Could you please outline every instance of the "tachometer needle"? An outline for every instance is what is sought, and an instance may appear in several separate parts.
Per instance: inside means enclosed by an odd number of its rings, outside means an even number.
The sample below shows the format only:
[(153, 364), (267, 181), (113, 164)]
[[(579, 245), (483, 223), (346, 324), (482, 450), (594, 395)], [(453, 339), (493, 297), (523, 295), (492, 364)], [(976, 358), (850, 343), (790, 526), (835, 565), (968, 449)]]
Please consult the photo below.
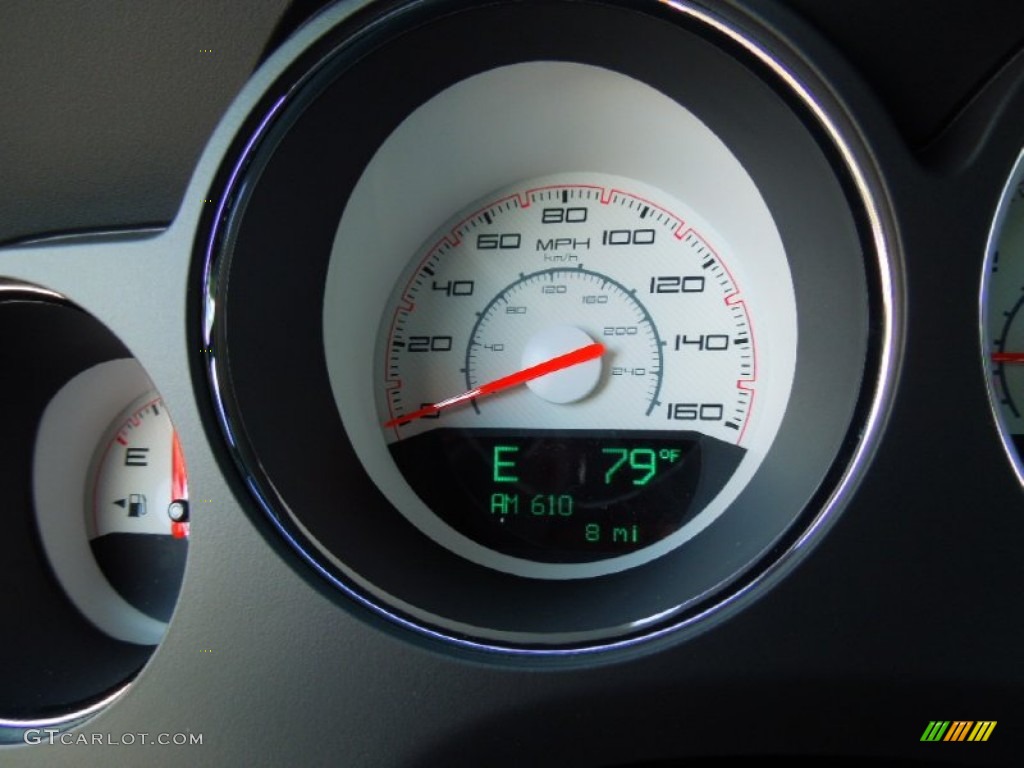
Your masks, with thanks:
[(991, 358), (994, 363), (1024, 363), (1024, 353), (1001, 352), (997, 352), (992, 354)]
[(455, 396), (437, 402), (410, 413), (385, 422), (384, 427), (389, 428), (410, 422), (423, 417), (434, 415), (440, 411), (471, 400), (493, 394), (525, 383), (535, 379), (600, 357), (606, 351), (603, 344), (595, 342), (565, 354), (557, 356), (509, 375), (484, 384)]

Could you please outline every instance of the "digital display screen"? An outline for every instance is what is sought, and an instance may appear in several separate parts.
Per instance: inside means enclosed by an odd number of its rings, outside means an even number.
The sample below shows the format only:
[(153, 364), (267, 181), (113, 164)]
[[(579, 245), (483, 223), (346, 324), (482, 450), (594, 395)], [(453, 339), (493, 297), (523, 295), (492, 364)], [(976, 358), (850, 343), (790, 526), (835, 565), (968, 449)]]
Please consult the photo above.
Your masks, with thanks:
[(743, 456), (743, 450), (692, 432), (576, 431), (482, 429), (476, 430), (439, 428), (392, 445), (390, 449), (399, 468), (421, 500), (446, 523), (481, 544), (505, 554), (543, 562), (585, 562), (620, 555), (643, 548), (675, 532), (714, 496)]

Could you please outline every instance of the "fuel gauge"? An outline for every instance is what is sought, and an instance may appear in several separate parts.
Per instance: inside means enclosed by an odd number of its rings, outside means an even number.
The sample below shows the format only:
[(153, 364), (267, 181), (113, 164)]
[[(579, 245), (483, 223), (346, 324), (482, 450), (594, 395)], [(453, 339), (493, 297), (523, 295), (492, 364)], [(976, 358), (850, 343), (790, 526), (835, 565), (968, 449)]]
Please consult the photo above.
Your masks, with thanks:
[(113, 423), (111, 431), (97, 449), (86, 530), (92, 552), (107, 581), (127, 602), (145, 614), (162, 622), (168, 621), (173, 610), (185, 562), (186, 540), (189, 532), (187, 478), (180, 442), (160, 397), (151, 391), (125, 409)]
[(79, 374), (62, 388), (44, 412), (37, 435), (34, 485), (36, 516), (41, 542), (56, 579), (78, 612), (109, 637), (141, 645), (156, 645), (163, 636), (177, 600), (186, 561), (190, 529), (187, 470), (179, 438), (162, 399), (136, 361), (123, 359), (104, 362)]

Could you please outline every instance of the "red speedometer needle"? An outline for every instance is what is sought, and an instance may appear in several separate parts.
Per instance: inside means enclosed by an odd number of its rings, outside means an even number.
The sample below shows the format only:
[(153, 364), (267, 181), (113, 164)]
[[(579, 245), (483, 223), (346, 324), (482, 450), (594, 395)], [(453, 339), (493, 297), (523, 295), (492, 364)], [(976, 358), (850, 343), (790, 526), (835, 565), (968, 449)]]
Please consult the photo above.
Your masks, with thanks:
[(457, 395), (426, 406), (416, 411), (385, 422), (384, 427), (389, 428), (438, 413), (440, 411), (470, 400), (493, 394), (525, 383), (532, 380), (600, 357), (606, 351), (603, 344), (595, 342), (565, 354), (558, 356), (482, 385)]
[(991, 360), (996, 363), (1024, 363), (1024, 353), (1002, 352), (997, 352), (992, 354)]

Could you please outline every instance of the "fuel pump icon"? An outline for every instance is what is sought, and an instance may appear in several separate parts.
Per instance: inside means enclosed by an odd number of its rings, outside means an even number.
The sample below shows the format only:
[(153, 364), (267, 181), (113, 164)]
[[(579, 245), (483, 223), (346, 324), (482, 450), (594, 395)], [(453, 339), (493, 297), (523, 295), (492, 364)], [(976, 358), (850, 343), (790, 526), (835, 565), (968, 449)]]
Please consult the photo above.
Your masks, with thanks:
[(147, 514), (147, 509), (146, 496), (143, 494), (129, 494), (128, 517), (141, 517)]

